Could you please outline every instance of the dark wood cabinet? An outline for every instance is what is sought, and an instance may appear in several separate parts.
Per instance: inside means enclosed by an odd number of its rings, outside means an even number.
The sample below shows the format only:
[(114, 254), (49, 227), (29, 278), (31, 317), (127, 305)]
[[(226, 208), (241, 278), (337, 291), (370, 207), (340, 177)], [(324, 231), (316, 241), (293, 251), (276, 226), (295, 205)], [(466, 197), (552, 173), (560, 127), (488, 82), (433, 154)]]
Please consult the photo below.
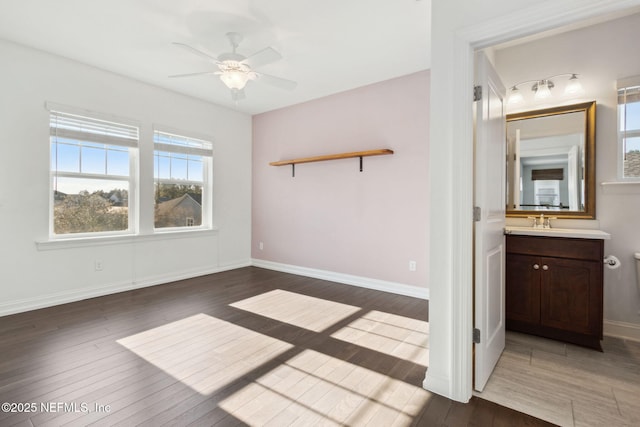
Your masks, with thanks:
[(506, 273), (506, 325), (507, 329), (543, 336), (601, 350), (603, 306), (603, 240), (508, 235), (506, 241), (507, 248)]

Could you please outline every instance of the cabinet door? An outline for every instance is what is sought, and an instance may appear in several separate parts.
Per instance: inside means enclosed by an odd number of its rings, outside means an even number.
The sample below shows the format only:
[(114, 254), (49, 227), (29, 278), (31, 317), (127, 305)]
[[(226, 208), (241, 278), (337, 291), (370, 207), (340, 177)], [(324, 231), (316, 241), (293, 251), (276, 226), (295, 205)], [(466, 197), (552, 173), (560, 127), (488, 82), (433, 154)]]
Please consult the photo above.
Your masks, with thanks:
[(541, 287), (540, 291), (541, 317), (541, 325), (584, 334), (597, 334), (599, 330), (598, 321), (601, 317), (600, 310), (600, 304), (602, 291), (600, 275), (601, 263), (590, 261), (550, 258), (541, 258)]
[(511, 254), (507, 254), (506, 291), (506, 316), (507, 320), (511, 320), (529, 323), (538, 325), (540, 322), (540, 273), (541, 269), (540, 258), (527, 255)]

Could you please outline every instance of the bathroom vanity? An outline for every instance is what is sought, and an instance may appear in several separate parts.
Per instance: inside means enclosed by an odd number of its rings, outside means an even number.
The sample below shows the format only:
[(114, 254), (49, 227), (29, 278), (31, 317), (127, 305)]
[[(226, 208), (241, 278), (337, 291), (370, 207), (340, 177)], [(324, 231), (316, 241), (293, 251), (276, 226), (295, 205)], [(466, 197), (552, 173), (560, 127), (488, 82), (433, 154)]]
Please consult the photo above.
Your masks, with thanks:
[(609, 234), (595, 230), (535, 229), (524, 227), (507, 227), (505, 231), (506, 237), (506, 328), (512, 330), (542, 336), (596, 349), (602, 351), (600, 343), (603, 332), (603, 274), (604, 240), (609, 238)]

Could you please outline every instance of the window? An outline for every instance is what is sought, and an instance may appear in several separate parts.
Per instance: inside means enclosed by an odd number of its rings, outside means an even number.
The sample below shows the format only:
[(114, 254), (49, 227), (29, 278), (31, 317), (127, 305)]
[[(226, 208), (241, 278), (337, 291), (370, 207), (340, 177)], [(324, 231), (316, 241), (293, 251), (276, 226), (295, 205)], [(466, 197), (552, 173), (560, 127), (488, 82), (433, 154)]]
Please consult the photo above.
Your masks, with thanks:
[(50, 230), (52, 235), (65, 235), (85, 233), (119, 233), (131, 231), (132, 217), (129, 207), (132, 203), (131, 197), (135, 164), (134, 160), (138, 145), (139, 133), (138, 127), (60, 111), (50, 110), (50, 140), (51, 160), (50, 169), (52, 193)]
[(166, 228), (208, 226), (211, 222), (207, 219), (210, 215), (206, 208), (208, 199), (211, 192), (209, 180), (212, 158), (212, 144), (207, 141), (155, 130), (154, 135), (154, 169), (155, 191), (155, 217), (154, 224), (156, 229)]
[(640, 76), (634, 78), (622, 80), (618, 82), (618, 113), (619, 125), (618, 129), (619, 151), (619, 174), (622, 179), (640, 180)]

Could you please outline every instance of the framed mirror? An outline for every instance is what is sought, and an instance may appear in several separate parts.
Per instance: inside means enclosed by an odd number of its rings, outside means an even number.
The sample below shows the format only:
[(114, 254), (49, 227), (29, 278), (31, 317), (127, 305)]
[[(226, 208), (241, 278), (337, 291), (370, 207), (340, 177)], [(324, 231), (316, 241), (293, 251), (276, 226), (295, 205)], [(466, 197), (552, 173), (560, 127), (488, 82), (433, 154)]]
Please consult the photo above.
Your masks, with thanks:
[(596, 102), (584, 103), (507, 115), (507, 151), (506, 216), (512, 217), (538, 216), (542, 214), (555, 217), (590, 219), (595, 219), (595, 124)]

